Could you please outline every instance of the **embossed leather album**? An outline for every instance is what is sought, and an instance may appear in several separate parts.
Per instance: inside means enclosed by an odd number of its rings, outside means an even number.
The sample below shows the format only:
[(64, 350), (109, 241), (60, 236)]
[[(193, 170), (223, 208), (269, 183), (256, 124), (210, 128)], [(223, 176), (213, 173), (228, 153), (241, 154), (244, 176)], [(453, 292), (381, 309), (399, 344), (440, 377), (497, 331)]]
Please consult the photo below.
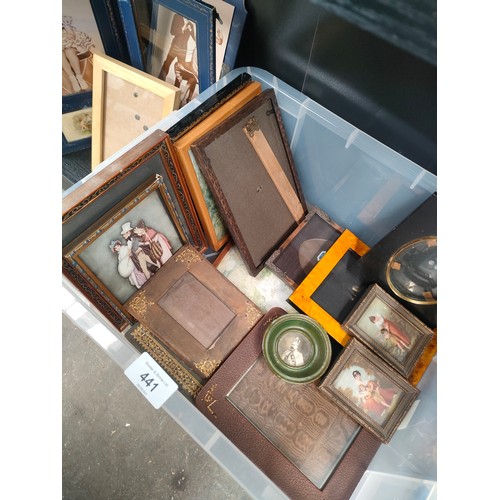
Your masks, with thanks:
[(282, 308), (273, 308), (264, 316), (202, 388), (195, 400), (196, 407), (287, 495), (295, 500), (328, 499), (342, 500), (349, 498), (374, 455), (380, 445), (380, 441), (368, 431), (359, 425), (320, 391), (317, 384), (291, 384), (272, 373), (263, 358), (261, 346), (264, 332), (272, 321), (286, 313)]
[(263, 91), (239, 110), (192, 144), (191, 149), (213, 195), (230, 233), (251, 275), (256, 276), (272, 253), (301, 222), (307, 213), (307, 207), (283, 125), (279, 108), (273, 88)]
[(125, 303), (126, 310), (177, 356), (202, 381), (208, 378), (227, 357), (261, 317), (263, 313), (198, 251), (191, 244), (185, 244)]

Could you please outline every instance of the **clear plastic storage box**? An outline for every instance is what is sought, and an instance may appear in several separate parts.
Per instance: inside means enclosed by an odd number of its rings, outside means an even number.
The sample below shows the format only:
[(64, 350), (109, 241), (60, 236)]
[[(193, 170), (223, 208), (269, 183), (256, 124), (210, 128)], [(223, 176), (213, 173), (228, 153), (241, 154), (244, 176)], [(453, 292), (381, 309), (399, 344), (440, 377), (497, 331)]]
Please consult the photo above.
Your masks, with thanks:
[[(100, 165), (96, 170), (63, 193), (64, 197), (156, 129), (166, 130), (239, 74), (245, 71), (262, 84), (263, 89), (274, 88), (306, 201), (321, 208), (337, 223), (349, 229), (370, 246), (377, 243), (437, 189), (437, 177), (374, 139), (267, 72), (257, 68), (235, 69), (181, 109), (174, 112)], [(435, 356), (418, 385), (421, 394), (390, 442), (380, 447), (351, 498), (373, 500), (392, 498), (415, 500), (436, 498), (437, 482), (437, 410), (436, 406), (437, 360)], [(158, 411), (165, 411), (252, 496), (258, 499), (287, 499), (280, 489), (270, 480), (177, 390)], [(93, 305), (63, 276), (63, 312), (92, 339), (124, 370), (141, 355), (107, 321)]]

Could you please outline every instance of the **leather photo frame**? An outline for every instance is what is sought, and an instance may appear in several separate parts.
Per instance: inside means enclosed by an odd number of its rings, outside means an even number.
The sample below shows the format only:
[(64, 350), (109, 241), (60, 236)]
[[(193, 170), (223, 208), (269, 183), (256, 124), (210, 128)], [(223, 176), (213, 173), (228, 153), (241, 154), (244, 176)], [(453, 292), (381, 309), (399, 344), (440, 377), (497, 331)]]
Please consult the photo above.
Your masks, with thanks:
[(336, 223), (323, 211), (313, 205), (303, 221), (278, 249), (276, 249), (266, 263), (267, 267), (294, 289), (303, 281), (312, 269), (345, 230)]
[(177, 251), (125, 304), (125, 308), (135, 319), (146, 327), (203, 381), (212, 374), (250, 330), (263, 314), (243, 293), (226, 278), (199, 252), (188, 243)]

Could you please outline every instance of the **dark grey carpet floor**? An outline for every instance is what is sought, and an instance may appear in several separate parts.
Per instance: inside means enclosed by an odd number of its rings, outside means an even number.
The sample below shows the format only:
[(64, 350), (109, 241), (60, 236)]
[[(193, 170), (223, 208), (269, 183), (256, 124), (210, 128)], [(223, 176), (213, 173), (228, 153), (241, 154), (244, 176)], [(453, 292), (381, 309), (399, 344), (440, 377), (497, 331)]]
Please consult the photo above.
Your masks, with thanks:
[(72, 183), (76, 183), (77, 182), (86, 176), (91, 172), (91, 148), (86, 149), (67, 154), (62, 156), (62, 175)]

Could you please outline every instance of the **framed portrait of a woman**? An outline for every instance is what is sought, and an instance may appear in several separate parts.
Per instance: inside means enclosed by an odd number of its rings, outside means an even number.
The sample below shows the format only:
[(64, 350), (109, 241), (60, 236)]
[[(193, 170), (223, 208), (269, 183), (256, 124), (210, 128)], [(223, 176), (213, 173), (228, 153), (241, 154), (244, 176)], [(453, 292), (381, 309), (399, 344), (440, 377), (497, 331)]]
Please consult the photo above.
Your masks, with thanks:
[(330, 370), (319, 386), (320, 390), (357, 421), (385, 443), (389, 442), (420, 391), (354, 337), (346, 345)]
[(408, 377), (419, 360), (426, 347), (433, 338), (434, 332), (377, 284), (373, 284), (367, 290), (358, 303), (353, 309), (343, 324), (343, 328), (351, 335), (355, 337), (375, 352), (403, 376)]

